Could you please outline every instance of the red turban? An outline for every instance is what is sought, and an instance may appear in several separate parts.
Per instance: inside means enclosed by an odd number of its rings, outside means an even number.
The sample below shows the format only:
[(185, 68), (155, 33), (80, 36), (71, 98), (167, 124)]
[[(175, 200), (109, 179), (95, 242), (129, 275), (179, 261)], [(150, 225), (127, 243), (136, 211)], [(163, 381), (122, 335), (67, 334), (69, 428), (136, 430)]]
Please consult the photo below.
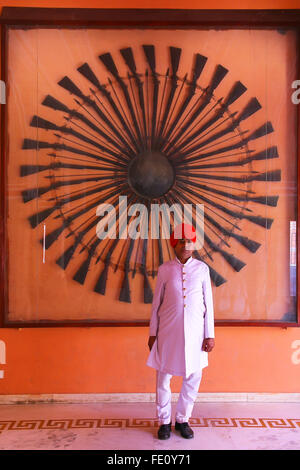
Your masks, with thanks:
[(185, 224), (181, 224), (176, 226), (170, 237), (170, 242), (173, 249), (176, 245), (178, 240), (182, 238), (186, 238), (191, 239), (194, 243), (196, 240), (196, 232), (193, 226), (191, 225)]

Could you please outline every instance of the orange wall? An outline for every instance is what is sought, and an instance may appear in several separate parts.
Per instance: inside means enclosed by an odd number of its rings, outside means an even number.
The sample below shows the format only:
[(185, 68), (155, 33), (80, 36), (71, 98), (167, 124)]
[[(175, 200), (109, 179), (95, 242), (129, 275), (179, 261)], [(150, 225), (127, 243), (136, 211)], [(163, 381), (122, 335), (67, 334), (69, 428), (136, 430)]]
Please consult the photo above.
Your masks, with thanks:
[[(130, 393), (155, 392), (155, 374), (153, 369), (148, 368), (145, 364), (148, 353), (147, 348), (148, 328), (138, 327), (115, 328), (77, 327), (64, 328), (32, 328), (10, 329), (5, 328), (0, 330), (0, 394), (105, 393)], [(210, 366), (205, 370), (200, 392), (300, 392), (300, 328), (256, 327), (216, 327), (216, 348), (209, 356)], [(259, 8), (268, 9), (295, 8), (299, 7), (299, 0), (234, 0), (223, 2), (215, 0), (207, 1), (190, 0), (184, 3), (180, 0), (133, 0), (104, 2), (87, 0), (27, 1), (0, 1), (0, 6), (86, 7), (111, 8), (228, 8)], [(174, 391), (178, 391), (179, 380), (175, 379)]]
[[(142, 393), (155, 391), (155, 370), (146, 366), (148, 329), (140, 327), (108, 328), (74, 328), (3, 329), (0, 333), (0, 338), (6, 342), (6, 365), (0, 365), (0, 369), (4, 370), (4, 378), (0, 380), (0, 394), (103, 393)], [(300, 361), (300, 333), (298, 327), (289, 329), (257, 327), (216, 327), (216, 347), (209, 357), (209, 367), (205, 369), (200, 392), (264, 392), (299, 393)], [(174, 391), (178, 390), (180, 381), (177, 377), (174, 381)]]
[(299, 0), (223, 0), (187, 0), (183, 2), (182, 0), (112, 0), (108, 1), (98, 0), (34, 0), (29, 1), (21, 0), (0, 0), (0, 9), (4, 6), (33, 7), (80, 8), (155, 8), (166, 9), (170, 8), (175, 9), (259, 9), (295, 9), (299, 8)]

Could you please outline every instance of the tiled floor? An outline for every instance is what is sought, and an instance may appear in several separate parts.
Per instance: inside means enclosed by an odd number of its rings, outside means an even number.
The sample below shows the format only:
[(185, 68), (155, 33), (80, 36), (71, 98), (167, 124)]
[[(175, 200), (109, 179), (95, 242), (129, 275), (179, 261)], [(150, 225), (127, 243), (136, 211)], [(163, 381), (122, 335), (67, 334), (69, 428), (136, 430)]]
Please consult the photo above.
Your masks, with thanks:
[(195, 438), (187, 440), (182, 438), (177, 431), (173, 431), (170, 439), (166, 441), (157, 440), (157, 422), (155, 418), (155, 403), (105, 403), (83, 404), (46, 404), (0, 405), (0, 450), (149, 450), (300, 450), (300, 403), (250, 403), (246, 402), (216, 403), (198, 403), (194, 405), (193, 417), (190, 422), (194, 430)]

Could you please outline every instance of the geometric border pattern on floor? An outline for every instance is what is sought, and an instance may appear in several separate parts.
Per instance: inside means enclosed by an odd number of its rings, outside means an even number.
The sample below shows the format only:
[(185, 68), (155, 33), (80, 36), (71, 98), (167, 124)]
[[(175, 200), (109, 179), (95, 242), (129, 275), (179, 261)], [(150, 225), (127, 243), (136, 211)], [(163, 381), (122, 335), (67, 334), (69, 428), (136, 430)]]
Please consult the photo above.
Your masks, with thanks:
[[(0, 421), (0, 435), (2, 431), (33, 430), (47, 430), (81, 429), (130, 428), (147, 428), (159, 426), (157, 419), (149, 418), (97, 418), (63, 419), (59, 419), (17, 420), (8, 420)], [(279, 429), (300, 428), (300, 418), (226, 418), (190, 418), (189, 422), (192, 427), (215, 427), (238, 428), (274, 428)]]

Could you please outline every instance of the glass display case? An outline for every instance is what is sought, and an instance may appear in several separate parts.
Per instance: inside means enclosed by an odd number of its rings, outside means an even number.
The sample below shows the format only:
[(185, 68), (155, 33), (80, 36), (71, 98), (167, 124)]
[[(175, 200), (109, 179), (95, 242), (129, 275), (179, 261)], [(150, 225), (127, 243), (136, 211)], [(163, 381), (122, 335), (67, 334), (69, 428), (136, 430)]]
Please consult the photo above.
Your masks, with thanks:
[(138, 10), (88, 10), (4, 8), (1, 20), (2, 36), (2, 82), (6, 87), (6, 103), (1, 105), (1, 149), (2, 261), (1, 266), (2, 326), (127, 325), (148, 325), (158, 266), (175, 257), (169, 241), (170, 230), (183, 219), (196, 227), (198, 244), (192, 255), (209, 266), (213, 289), (216, 325), (256, 325), (299, 326), (297, 299), (297, 261), (299, 92), (299, 12), (250, 12), (205, 12)]

